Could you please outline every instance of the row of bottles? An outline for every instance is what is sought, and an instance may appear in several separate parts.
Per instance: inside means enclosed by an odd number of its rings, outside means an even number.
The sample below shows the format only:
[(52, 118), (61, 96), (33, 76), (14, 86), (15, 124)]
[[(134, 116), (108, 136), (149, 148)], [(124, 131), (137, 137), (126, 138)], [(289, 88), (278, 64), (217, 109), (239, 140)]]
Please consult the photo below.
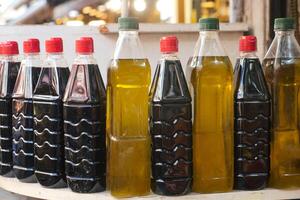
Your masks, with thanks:
[(18, 57), (18, 46), (16, 42), (11, 41), (0, 44), (1, 56), (0, 70), (1, 106), (0, 120), (1, 126), (0, 132), (1, 138), (0, 174), (4, 176), (14, 176), (23, 182), (38, 182), (43, 186), (56, 188), (64, 187), (68, 184), (71, 189), (77, 192), (93, 192), (105, 190), (106, 151), (105, 146), (105, 140), (106, 96), (104, 84), (96, 61), (93, 56), (93, 40), (89, 38), (81, 38), (76, 41), (76, 51), (78, 55), (73, 64), (71, 74), (63, 55), (63, 43), (61, 38), (51, 38), (45, 42), (47, 56), (42, 63), (39, 56), (40, 48), (39, 39), (30, 39), (23, 42), (24, 58), (20, 64)]
[(15, 176), (23, 182), (38, 182), (45, 187), (64, 187), (68, 185), (73, 191), (82, 193), (102, 191), (107, 188), (114, 197), (126, 197), (147, 195), (151, 188), (153, 192), (163, 195), (183, 195), (191, 191), (205, 193), (230, 191), (234, 189), (250, 190), (263, 189), (268, 185), (277, 188), (300, 187), (299, 144), (298, 96), (300, 81), (297, 68), (300, 55), (300, 48), (294, 37), (294, 21), (288, 18), (276, 19), (275, 24), (276, 36), (263, 62), (263, 68), (256, 54), (256, 38), (252, 36), (243, 36), (240, 40), (240, 54), (233, 72), (231, 63), (222, 46), (218, 35), (219, 21), (213, 18), (200, 19), (200, 35), (193, 55), (188, 61), (186, 79), (179, 59), (176, 54), (178, 50), (178, 39), (173, 36), (162, 38), (160, 42), (162, 56), (158, 63), (150, 89), (151, 75), (149, 62), (143, 54), (141, 43), (138, 36), (139, 25), (136, 18), (125, 17), (119, 19), (119, 34), (114, 55), (107, 73), (108, 81), (106, 90), (97, 63), (93, 56), (93, 39), (86, 37), (76, 40), (76, 49), (77, 55), (70, 72), (62, 53), (63, 47), (61, 38), (52, 38), (46, 41), (47, 56), (41, 64), (39, 56), (39, 42), (36, 38), (25, 41), (23, 46), (25, 57), (20, 64), (18, 57), (18, 47), (16, 42), (8, 42), (0, 44), (0, 119), (0, 174), (6, 176)]

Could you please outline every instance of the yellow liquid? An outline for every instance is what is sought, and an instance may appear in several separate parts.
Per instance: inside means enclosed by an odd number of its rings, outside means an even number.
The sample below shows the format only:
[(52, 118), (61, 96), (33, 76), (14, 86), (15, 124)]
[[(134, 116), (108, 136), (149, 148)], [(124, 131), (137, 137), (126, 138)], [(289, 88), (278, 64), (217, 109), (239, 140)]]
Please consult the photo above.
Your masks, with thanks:
[(116, 197), (127, 197), (145, 195), (149, 194), (150, 188), (150, 139), (148, 131), (148, 90), (151, 78), (150, 65), (146, 59), (122, 59), (118, 60), (113, 60), (108, 72), (107, 101), (107, 125), (108, 165), (108, 187), (111, 191), (111, 194)]
[(299, 93), (300, 89), (300, 59), (280, 59), (274, 67), (274, 59), (266, 59), (264, 62), (264, 70), (267, 81), (273, 97), (273, 114), (273, 128), (271, 142), (271, 161), (270, 178), (269, 183), (271, 187), (280, 188), (285, 188), (300, 187), (300, 131), (299, 133), (300, 125), (300, 97)]
[(232, 66), (228, 57), (199, 57), (193, 59), (194, 61), (190, 62), (192, 66), (191, 77), (191, 81), (193, 89), (194, 103), (193, 141), (193, 191), (205, 193), (231, 191), (233, 187), (233, 87), (233, 75)]

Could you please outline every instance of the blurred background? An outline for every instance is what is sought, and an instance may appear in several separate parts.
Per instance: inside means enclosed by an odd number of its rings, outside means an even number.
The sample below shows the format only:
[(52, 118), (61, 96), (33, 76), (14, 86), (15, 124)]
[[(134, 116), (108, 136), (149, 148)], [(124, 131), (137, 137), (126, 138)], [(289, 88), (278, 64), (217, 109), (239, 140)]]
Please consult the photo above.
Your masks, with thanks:
[[(260, 9), (260, 5), (255, 6), (251, 5), (251, 0), (0, 0), (0, 25), (35, 24), (49, 24), (75, 26), (87, 25), (98, 26), (103, 24), (116, 22), (122, 11), (122, 3), (126, 2), (127, 7), (126, 14), (133, 16), (139, 17), (140, 22), (151, 23), (196, 23), (200, 17), (218, 17), (221, 22), (240, 22), (251, 23), (252, 21), (247, 13), (255, 8)], [(291, 16), (296, 19), (298, 26), (299, 10), (299, 0), (259, 0), (266, 3), (268, 7), (264, 7), (264, 12), (267, 13), (265, 17), (271, 23), (267, 23), (268, 29), (272, 29), (274, 18), (279, 17)], [(268, 36), (273, 37), (273, 32), (270, 32)]]

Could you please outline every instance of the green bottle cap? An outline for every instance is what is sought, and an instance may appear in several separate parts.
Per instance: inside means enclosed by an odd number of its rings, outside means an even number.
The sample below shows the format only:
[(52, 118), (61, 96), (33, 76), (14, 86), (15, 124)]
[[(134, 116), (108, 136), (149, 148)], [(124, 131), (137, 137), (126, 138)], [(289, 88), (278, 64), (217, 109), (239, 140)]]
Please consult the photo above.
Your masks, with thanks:
[(295, 20), (292, 18), (276, 18), (274, 24), (274, 29), (277, 30), (288, 30), (295, 29)]
[(120, 17), (119, 19), (118, 17), (119, 30), (138, 30), (139, 28), (139, 26), (138, 19), (134, 17)]
[(219, 19), (217, 18), (202, 18), (200, 19), (199, 20), (199, 26), (200, 30), (219, 30)]

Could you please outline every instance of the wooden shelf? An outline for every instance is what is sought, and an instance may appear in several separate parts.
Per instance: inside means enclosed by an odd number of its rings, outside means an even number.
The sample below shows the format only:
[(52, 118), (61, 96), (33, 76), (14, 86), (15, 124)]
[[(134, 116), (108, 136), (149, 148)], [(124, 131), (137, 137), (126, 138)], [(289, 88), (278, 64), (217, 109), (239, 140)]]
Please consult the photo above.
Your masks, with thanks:
[[(24, 183), (20, 182), (15, 178), (10, 178), (0, 177), (0, 187), (8, 191), (22, 195), (30, 197), (52, 200), (62, 199), (69, 200), (100, 200), (98, 199), (107, 200), (116, 199), (110, 195), (109, 192), (105, 192), (89, 194), (80, 194), (72, 192), (71, 190), (66, 188), (62, 189), (51, 189), (45, 188), (36, 183)], [(287, 190), (265, 189), (266, 190), (254, 191), (237, 191), (225, 193), (205, 194), (200, 194), (192, 193), (188, 195), (184, 196), (174, 197), (170, 197), (160, 196), (152, 194), (148, 196), (142, 197), (136, 197), (132, 199), (167, 200), (175, 199), (194, 200), (215, 200), (220, 199), (224, 200), (247, 199), (260, 199), (264, 200), (277, 199), (300, 199), (300, 189), (296, 190)]]

